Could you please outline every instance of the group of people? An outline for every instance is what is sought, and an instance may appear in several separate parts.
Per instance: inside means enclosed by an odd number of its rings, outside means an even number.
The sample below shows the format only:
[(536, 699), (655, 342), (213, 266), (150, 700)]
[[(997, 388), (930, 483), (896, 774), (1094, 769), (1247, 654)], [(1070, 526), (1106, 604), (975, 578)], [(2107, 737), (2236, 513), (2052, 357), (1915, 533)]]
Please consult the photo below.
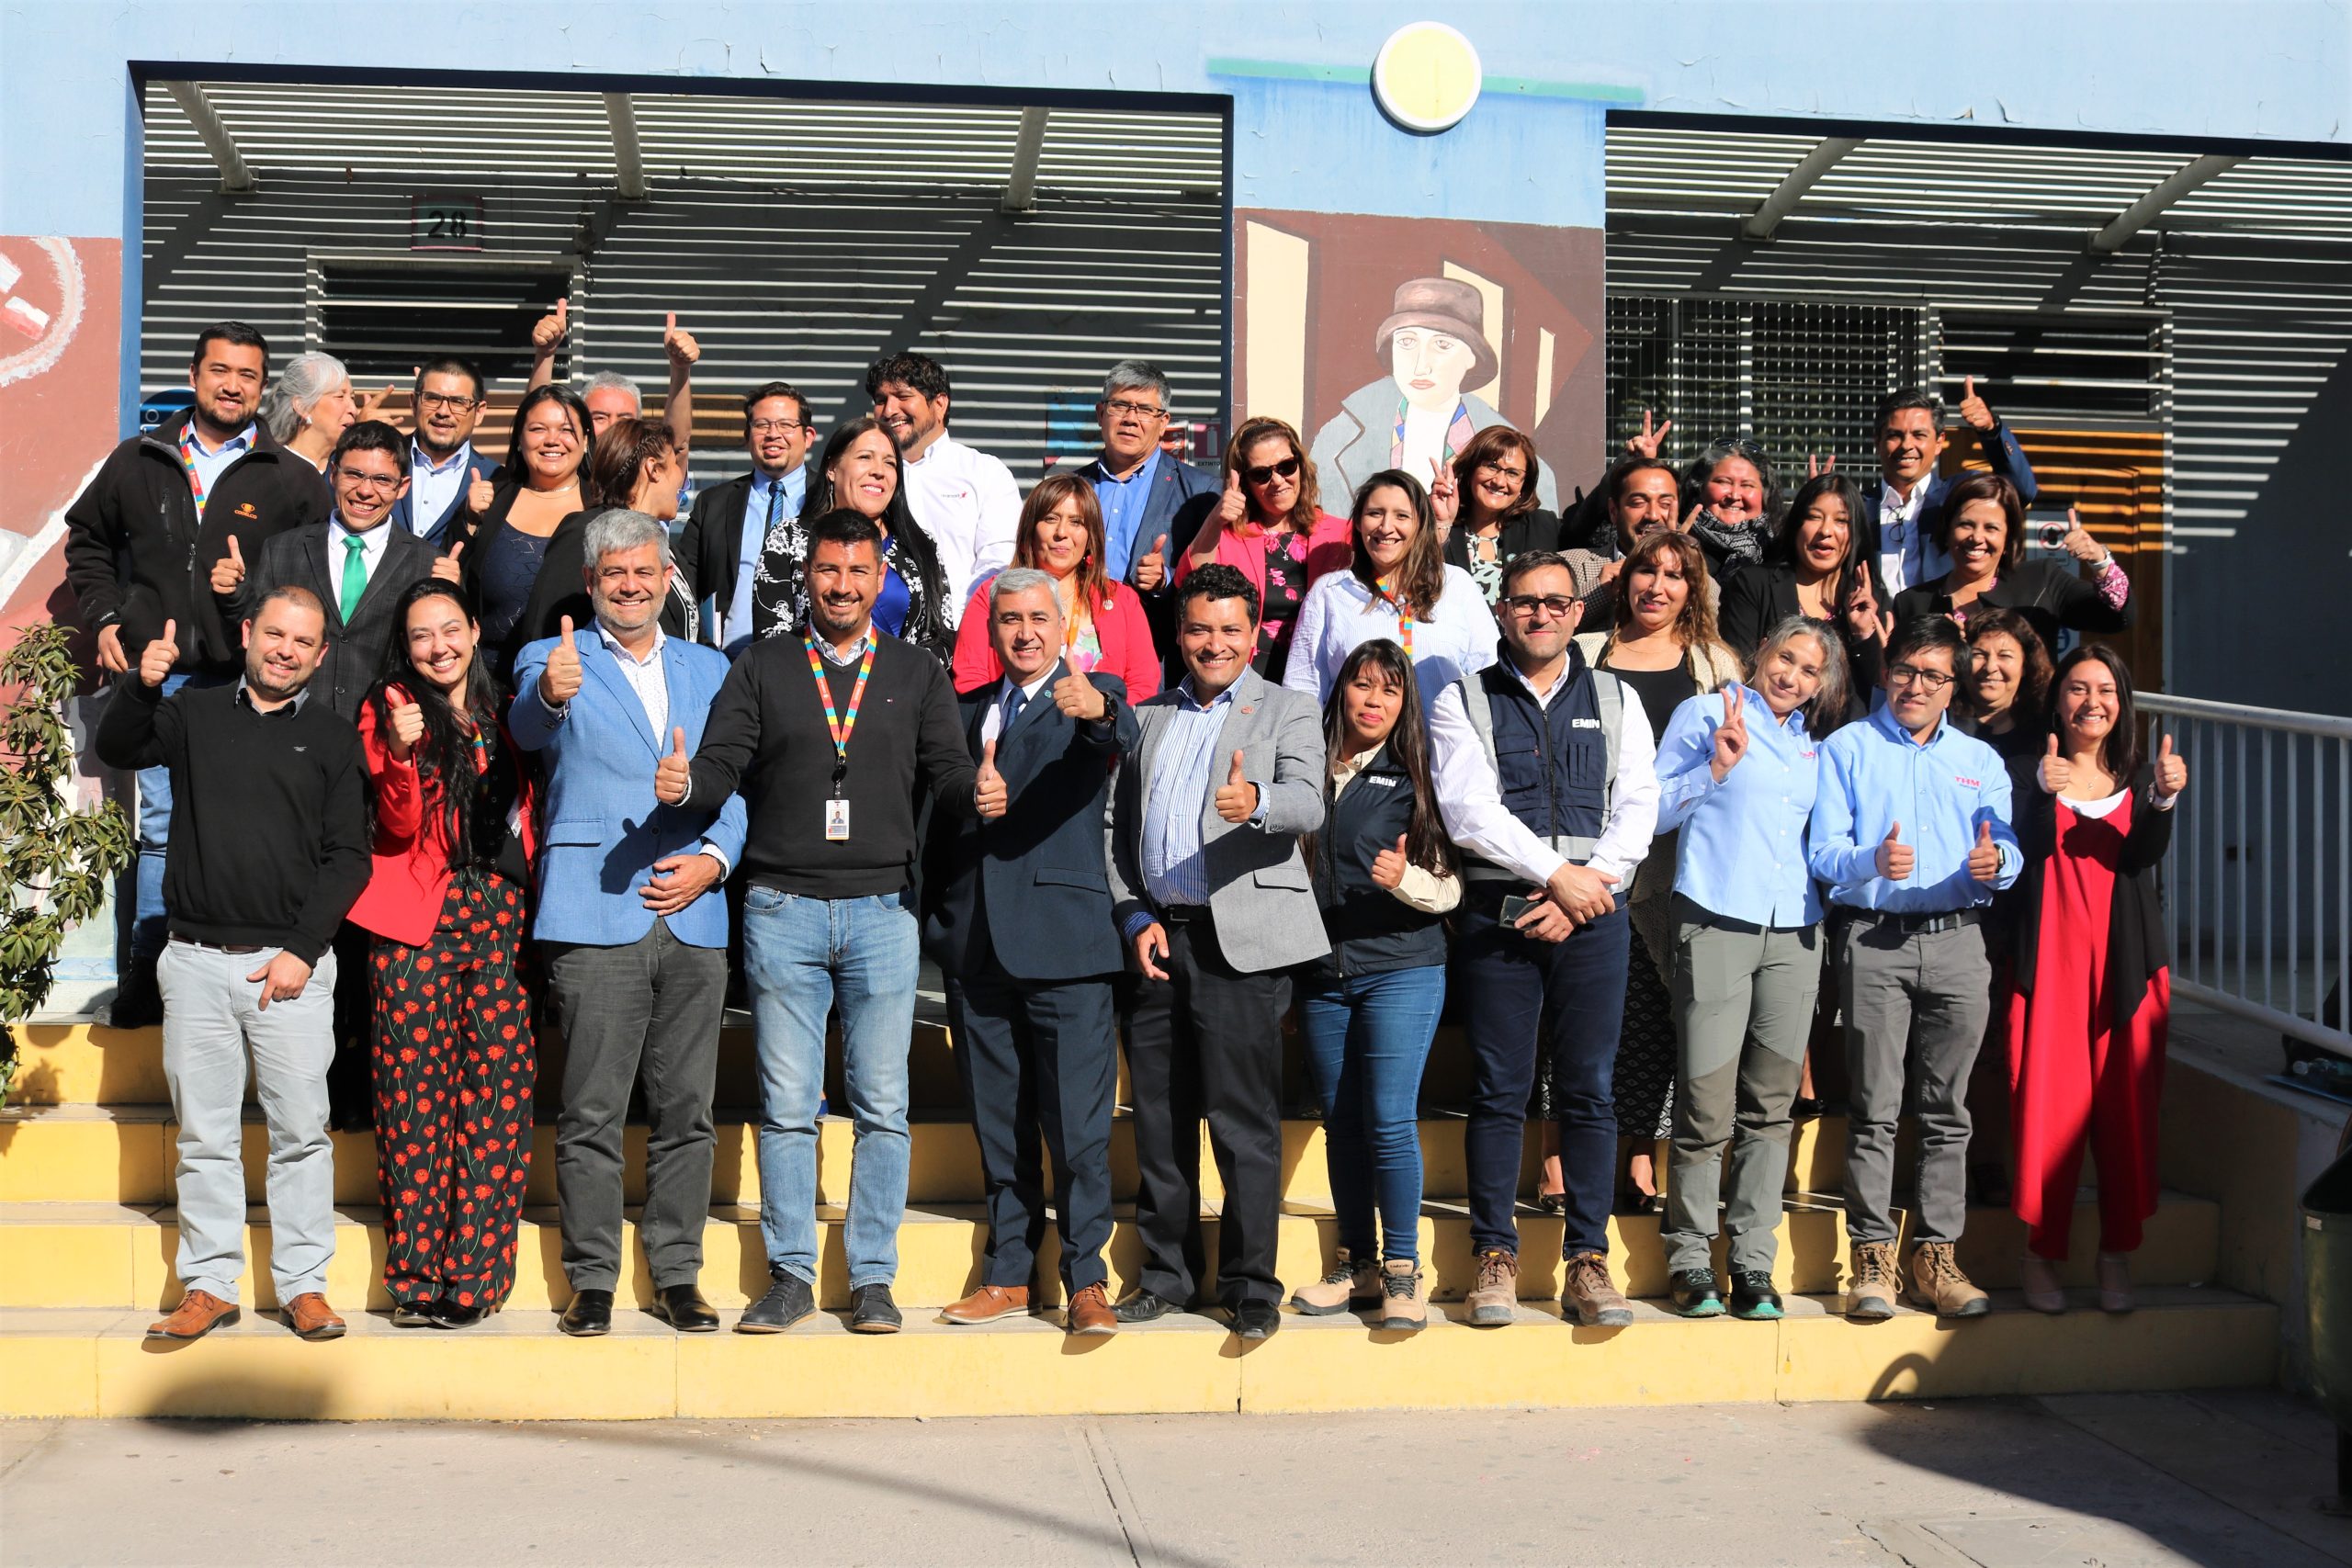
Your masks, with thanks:
[[(244, 1213), (238, 1129), (248, 1055), (267, 1130), (273, 1278), (295, 1333), (334, 1338), (331, 1122), (373, 1123), (395, 1325), (465, 1328), (507, 1300), (530, 1158), (541, 1028), (562, 1034), (556, 1153), (568, 1335), (609, 1333), (623, 1252), (623, 1123), (640, 1081), (649, 1122), (641, 1237), (660, 1318), (686, 1333), (722, 1325), (699, 1288), (721, 1016), (735, 978), (756, 1022), (761, 1226), (772, 1282), (734, 1327), (780, 1333), (816, 1311), (818, 1148), (829, 1033), (838, 1032), (854, 1148), (844, 1231), (854, 1332), (895, 1332), (896, 1238), (908, 1188), (910, 1037), (921, 961), (937, 964), (985, 1175), (989, 1234), (977, 1288), (941, 1316), (972, 1325), (1029, 1311), (1050, 1206), (1068, 1328), (1094, 1335), (1214, 1302), (1245, 1340), (1275, 1333), (1283, 1307), (1425, 1325), (1419, 1099), (1442, 1018), (1466, 1045), (1470, 1324), (1520, 1320), (1522, 1150), (1531, 1112), (1544, 1129), (1537, 1206), (1561, 1219), (1563, 1315), (1590, 1326), (1632, 1321), (1609, 1260), (1612, 1210), (1659, 1212), (1678, 1312), (1768, 1319), (1792, 1121), (1809, 1100), (1817, 1017), (1838, 1020), (1848, 1104), (1849, 1316), (1987, 1310), (1953, 1255), (1969, 1207), (1972, 1069), (1990, 1051), (2006, 1093), (2028, 1305), (2056, 1312), (2082, 1150), (2098, 1151), (2102, 1305), (2130, 1306), (2127, 1258), (2150, 1212), (2167, 981), (2156, 875), (2186, 766), (2142, 736), (2123, 661), (2094, 642), (2051, 661), (2056, 637), (2129, 625), (2129, 579), (2079, 526), (2062, 538), (2081, 567), (2023, 560), (2032, 470), (1971, 385), (1961, 407), (1995, 471), (1949, 479), (1935, 399), (1887, 398), (1873, 483), (1818, 467), (1789, 500), (1765, 451), (1733, 438), (1676, 471), (1650, 425), (1566, 520), (1543, 509), (1534, 443), (1506, 424), (1466, 433), (1427, 474), (1383, 468), (1327, 511), (1300, 433), (1271, 416), (1240, 421), (1215, 476), (1166, 449), (1170, 388), (1148, 362), (1114, 365), (1099, 399), (1100, 455), (1020, 491), (1003, 463), (949, 434), (950, 377), (928, 355), (891, 354), (866, 377), (874, 411), (819, 435), (809, 400), (780, 380), (743, 396), (744, 474), (702, 490), (679, 523), (687, 440), (674, 407), (700, 348), (670, 319), (673, 407), (657, 422), (618, 377), (526, 389), (501, 466), (472, 448), (488, 387), (462, 358), (420, 367), (408, 433), (371, 416), (334, 362), (305, 355), (274, 386), (261, 334), (231, 321), (199, 334), (187, 414), (120, 445), (69, 513), (69, 578), (116, 689), (97, 728), (99, 757), (139, 773), (141, 863), (119, 1025), (160, 1020), (178, 1132), (179, 1303), (150, 1335), (187, 1340), (235, 1317)], [(1293, 1016), (1325, 1129), (1338, 1244), (1320, 1279), (1280, 1280), (1283, 1030)], [(1129, 1075), (1144, 1268), (1124, 1300), (1110, 1294), (1111, 1136), (1121, 1049)], [(1896, 1125), (1920, 1126), (1908, 1259), (1897, 1258)], [(1204, 1121), (1223, 1193), (1207, 1256), (1198, 1155)], [(560, 310), (534, 337), (543, 368), (566, 329)]]

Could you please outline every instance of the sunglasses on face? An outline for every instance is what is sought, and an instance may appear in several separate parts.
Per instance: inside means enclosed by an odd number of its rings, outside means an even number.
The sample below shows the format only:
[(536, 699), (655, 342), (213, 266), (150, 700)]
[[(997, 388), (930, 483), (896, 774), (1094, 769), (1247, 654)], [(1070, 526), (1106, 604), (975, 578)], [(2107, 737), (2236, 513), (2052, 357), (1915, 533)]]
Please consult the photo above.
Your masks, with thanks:
[(1299, 458), (1295, 455), (1272, 464), (1249, 467), (1242, 471), (1245, 481), (1251, 486), (1262, 486), (1277, 476), (1287, 479), (1297, 474), (1301, 466)]

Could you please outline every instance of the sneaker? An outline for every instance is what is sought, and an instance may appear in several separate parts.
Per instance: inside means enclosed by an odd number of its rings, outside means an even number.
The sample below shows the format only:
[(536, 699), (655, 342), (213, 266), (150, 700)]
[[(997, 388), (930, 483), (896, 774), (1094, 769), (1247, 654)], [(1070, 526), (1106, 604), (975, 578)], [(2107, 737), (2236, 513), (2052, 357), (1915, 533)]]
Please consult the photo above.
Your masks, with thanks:
[(1515, 1253), (1500, 1248), (1485, 1248), (1476, 1255), (1476, 1282), (1465, 1300), (1472, 1326), (1498, 1326), (1510, 1325), (1515, 1316), (1517, 1295), (1517, 1265)]
[(1418, 1332), (1427, 1325), (1427, 1303), (1423, 1290), (1423, 1274), (1417, 1261), (1407, 1259), (1391, 1259), (1383, 1264), (1376, 1277), (1384, 1295), (1378, 1326), (1384, 1330)]
[(2110, 1314), (2132, 1313), (2136, 1304), (2129, 1271), (2129, 1255), (2101, 1251), (2097, 1259), (2098, 1301), (2101, 1311)]
[(778, 1272), (764, 1296), (742, 1313), (735, 1328), (741, 1334), (775, 1334), (786, 1330), (814, 1312), (816, 1303), (811, 1284), (789, 1273)]
[(902, 1316), (894, 1301), (888, 1284), (876, 1283), (856, 1287), (852, 1293), (852, 1310), (849, 1325), (851, 1332), (864, 1334), (896, 1334), (902, 1327)]
[(1571, 1307), (1583, 1326), (1621, 1327), (1632, 1325), (1633, 1315), (1628, 1300), (1615, 1288), (1605, 1256), (1596, 1251), (1578, 1254), (1565, 1260), (1566, 1278), (1562, 1293), (1563, 1307)]
[(1687, 1318), (1710, 1318), (1724, 1314), (1724, 1304), (1714, 1277), (1710, 1269), (1688, 1269), (1673, 1272), (1669, 1278), (1669, 1293), (1675, 1309)]
[(1989, 1312), (1989, 1297), (1969, 1280), (1958, 1266), (1951, 1242), (1923, 1242), (1913, 1250), (1908, 1294), (1913, 1303), (1924, 1310), (1931, 1310), (1939, 1317), (1957, 1318), (1981, 1316)]
[(1355, 1258), (1348, 1247), (1338, 1248), (1335, 1260), (1319, 1281), (1295, 1292), (1290, 1303), (1304, 1315), (1334, 1315), (1355, 1307), (1374, 1305), (1384, 1298), (1379, 1267), (1372, 1258)]
[(1853, 1247), (1845, 1315), (1851, 1321), (1877, 1322), (1894, 1315), (1897, 1280), (1894, 1243), (1856, 1243)]
[(1770, 1270), (1734, 1270), (1731, 1277), (1730, 1313), (1734, 1317), (1747, 1321), (1768, 1321), (1781, 1319), (1784, 1314), (1782, 1299), (1774, 1286)]
[(2023, 1302), (2031, 1311), (2053, 1315), (2064, 1313), (2066, 1303), (2057, 1267), (2054, 1263), (2029, 1252), (2023, 1258), (2020, 1267), (2020, 1285)]

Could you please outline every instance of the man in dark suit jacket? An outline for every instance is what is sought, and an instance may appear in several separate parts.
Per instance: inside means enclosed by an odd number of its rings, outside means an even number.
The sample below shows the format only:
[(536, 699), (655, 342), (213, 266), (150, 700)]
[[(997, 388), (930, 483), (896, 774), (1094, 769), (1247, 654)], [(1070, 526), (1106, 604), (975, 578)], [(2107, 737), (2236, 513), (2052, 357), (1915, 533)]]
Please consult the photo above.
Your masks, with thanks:
[[(1938, 463), (1947, 443), (1940, 422), (1943, 406), (1936, 396), (1916, 388), (1889, 393), (1879, 405), (1873, 432), (1880, 458), (1880, 477), (1863, 486), (1862, 515), (1858, 529), (1863, 558), (1876, 560), (1883, 582), (1879, 592), (1888, 597), (1948, 572), (1951, 564), (1936, 542), (1938, 518), (1954, 479), (1938, 474)], [(2010, 479), (2027, 507), (2033, 503), (2038, 491), (2032, 468), (2017, 439), (1977, 394), (1970, 376), (1959, 411), (1963, 423), (1974, 430), (1993, 472)]]
[(752, 638), (752, 582), (768, 527), (798, 515), (806, 494), (806, 461), (816, 430), (806, 396), (786, 382), (774, 381), (753, 388), (744, 398), (745, 442), (753, 469), (697, 493), (678, 546), (677, 560), (689, 600), (699, 607), (696, 639), (736, 657)]
[(1159, 445), (1171, 416), (1171, 395), (1164, 372), (1149, 362), (1129, 358), (1110, 369), (1097, 412), (1103, 445), (1099, 456), (1080, 473), (1093, 486), (1104, 517), (1106, 571), (1114, 580), (1127, 582), (1141, 594), (1154, 638), (1172, 677), (1182, 675), (1174, 656), (1174, 604), (1169, 570), (1216, 506), (1222, 489), (1221, 478), (1164, 452)]
[(410, 458), (410, 488), (392, 506), (392, 523), (441, 552), (472, 537), (478, 520), (474, 487), (492, 481), (501, 466), (475, 451), (470, 440), (486, 407), (485, 385), (478, 368), (463, 357), (443, 355), (420, 366), (415, 378), (412, 420), (414, 429)]
[(1045, 1197), (1034, 1129), (1023, 1125), (1032, 1106), (1054, 1163), (1061, 1271), (1072, 1334), (1114, 1333), (1103, 1251), (1113, 1231), (1109, 1146), (1116, 1073), (1114, 982), (1122, 965), (1103, 854), (1113, 766), (1137, 738), (1137, 724), (1116, 676), (1078, 674), (1061, 658), (1067, 626), (1050, 576), (1016, 567), (996, 576), (989, 599), (989, 633), (1005, 676), (958, 696), (967, 740), (980, 766), (979, 820), (956, 822), (934, 817), (924, 876), (923, 945), (946, 976), (951, 1027), (981, 1150), (990, 1226), (980, 1287), (940, 1314), (947, 1324), (980, 1323), (1028, 1310), (1030, 1280), (1045, 1224)]

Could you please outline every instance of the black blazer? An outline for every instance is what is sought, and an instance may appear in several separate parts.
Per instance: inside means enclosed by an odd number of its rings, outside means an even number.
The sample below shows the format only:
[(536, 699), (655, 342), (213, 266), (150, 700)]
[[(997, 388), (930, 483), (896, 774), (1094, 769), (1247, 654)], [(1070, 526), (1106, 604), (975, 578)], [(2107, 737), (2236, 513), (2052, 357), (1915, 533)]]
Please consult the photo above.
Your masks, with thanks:
[[(1766, 560), (1735, 571), (1722, 583), (1717, 613), (1719, 636), (1745, 663), (1751, 664), (1761, 641), (1784, 619), (1803, 613), (1798, 601), (1795, 567), (1786, 562)], [(1876, 638), (1857, 638), (1841, 619), (1835, 623), (1849, 663), (1849, 718), (1868, 713), (1871, 692), (1882, 681), (1883, 647)], [(1874, 562), (1866, 562), (1875, 603), (1886, 604), (1883, 586)]]
[(698, 606), (705, 597), (713, 597), (722, 612), (731, 596), (741, 560), (746, 506), (755, 476), (746, 473), (698, 492), (684, 527), (680, 535), (675, 556), (686, 598)]
[[(2133, 625), (2134, 608), (2129, 597), (2120, 608), (2111, 607), (2090, 582), (2083, 579), (2072, 562), (2028, 561), (2006, 572), (1973, 603), (2014, 610), (2029, 622), (2054, 658), (2057, 634), (2062, 628), (2094, 634), (2124, 631)], [(1953, 606), (1947, 592), (1948, 575), (1905, 590), (1895, 596), (1892, 611), (1898, 624), (1919, 615), (1950, 613)]]
[[(950, 978), (982, 974), (990, 961), (1017, 979), (1048, 982), (1115, 976), (1122, 968), (1125, 952), (1115, 929), (1105, 861), (1105, 825), (1114, 765), (1139, 740), (1140, 729), (1119, 678), (1097, 673), (1087, 678), (1111, 698), (1111, 713), (1099, 723), (1082, 723), (1060, 712), (1051, 696), (1051, 685), (1069, 671), (1060, 664), (997, 744), (997, 765), (1010, 794), (1009, 812), (993, 822), (933, 812), (925, 851), (922, 936), (924, 949)], [(994, 682), (958, 697), (960, 717), (972, 758), (980, 760), (985, 716), (997, 705), (1002, 682)]]
[[(2168, 965), (2168, 944), (2164, 923), (2160, 868), (2171, 839), (2176, 811), (2154, 808), (2154, 766), (2144, 762), (2131, 782), (2132, 816), (2114, 882), (2107, 936), (2108, 982), (2117, 1030), (2126, 1028), (2152, 977)], [(2047, 866), (2055, 851), (2056, 819), (2054, 797), (2041, 790), (2037, 771), (2042, 752), (2039, 749), (2011, 761), (2015, 825), (2023, 861), (2012, 910), (2016, 988), (2030, 996), (2035, 984)]]
[(331, 525), (317, 523), (270, 538), (235, 600), (237, 617), (248, 617), (267, 593), (279, 586), (297, 585), (315, 593), (324, 609), (328, 637), (327, 651), (308, 690), (327, 699), (341, 716), (354, 722), (364, 697), (384, 668), (389, 651), (402, 629), (394, 625), (395, 605), (406, 588), (430, 575), (437, 551), (388, 517), (379, 526), (387, 531), (383, 557), (370, 575), (348, 626), (340, 617), (340, 562), (331, 561)]
[[(1562, 525), (1557, 515), (1539, 506), (1506, 523), (1500, 531), (1499, 559), (1505, 564), (1520, 554), (1533, 550), (1554, 550), (1561, 548)], [(1469, 535), (1458, 525), (1449, 530), (1443, 546), (1443, 560), (1468, 572), (1471, 567)]]

